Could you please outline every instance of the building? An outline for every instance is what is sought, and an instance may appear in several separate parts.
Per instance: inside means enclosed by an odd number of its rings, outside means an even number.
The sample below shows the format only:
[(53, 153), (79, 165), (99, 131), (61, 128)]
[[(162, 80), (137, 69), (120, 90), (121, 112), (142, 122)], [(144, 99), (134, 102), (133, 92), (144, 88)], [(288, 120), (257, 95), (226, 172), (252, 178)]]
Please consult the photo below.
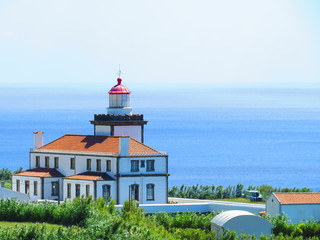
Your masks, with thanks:
[(272, 228), (273, 228), (272, 224), (265, 219), (259, 216), (253, 214), (247, 211), (239, 210), (233, 210), (229, 211), (225, 211), (221, 213), (214, 217), (211, 221), (211, 229), (215, 231), (217, 239), (221, 238), (225, 229), (231, 230), (232, 231), (236, 231), (237, 235), (241, 235), (241, 233), (246, 234), (254, 235), (258, 237), (262, 235), (268, 236), (272, 234)]
[(292, 193), (272, 193), (270, 197), (266, 200), (266, 213), (273, 217), (282, 213), (286, 214), (293, 223), (297, 223), (308, 220), (313, 219), (319, 222), (320, 218), (320, 193), (314, 193), (310, 192), (306, 193), (299, 193), (296, 192)]
[(69, 200), (82, 195), (87, 196), (111, 198), (121, 205), (125, 200), (134, 199), (142, 204), (151, 203), (157, 204), (167, 203), (168, 175), (168, 154), (158, 151), (144, 144), (144, 126), (148, 122), (143, 120), (143, 115), (133, 114), (130, 105), (130, 91), (122, 83), (122, 78), (117, 78), (118, 84), (111, 88), (109, 92), (109, 107), (106, 114), (96, 114), (91, 122), (94, 127), (94, 135), (65, 135), (45, 145), (43, 138), (43, 132), (34, 132), (34, 147), (30, 152), (30, 169), (14, 175), (12, 179), (12, 187), (14, 191), (26, 193), (30, 195), (31, 200), (45, 199), (56, 200)]

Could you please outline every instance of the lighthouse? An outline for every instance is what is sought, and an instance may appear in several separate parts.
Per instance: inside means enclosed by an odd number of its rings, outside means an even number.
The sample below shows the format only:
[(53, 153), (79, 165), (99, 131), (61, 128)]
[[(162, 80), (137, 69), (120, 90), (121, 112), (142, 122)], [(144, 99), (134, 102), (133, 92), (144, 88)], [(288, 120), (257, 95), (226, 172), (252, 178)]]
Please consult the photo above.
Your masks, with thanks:
[(94, 126), (94, 135), (113, 136), (129, 136), (143, 143), (144, 141), (144, 126), (148, 121), (144, 121), (143, 114), (132, 114), (132, 108), (130, 105), (130, 96), (131, 92), (127, 87), (122, 84), (122, 79), (119, 77), (116, 85), (112, 87), (108, 93), (109, 95), (109, 106), (107, 109), (107, 114), (95, 114), (94, 118), (91, 122)]

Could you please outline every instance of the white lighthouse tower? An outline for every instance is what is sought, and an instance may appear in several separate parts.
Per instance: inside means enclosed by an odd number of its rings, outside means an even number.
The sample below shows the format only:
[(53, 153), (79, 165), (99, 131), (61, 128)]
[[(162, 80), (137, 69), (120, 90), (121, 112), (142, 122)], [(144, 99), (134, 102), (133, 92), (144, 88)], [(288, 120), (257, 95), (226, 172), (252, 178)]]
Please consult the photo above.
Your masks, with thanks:
[(143, 114), (132, 114), (132, 107), (130, 107), (130, 96), (131, 92), (122, 84), (122, 79), (119, 77), (117, 80), (118, 83), (110, 89), (109, 94), (109, 106), (107, 109), (107, 114), (95, 114), (94, 118), (91, 122), (94, 126), (94, 135), (115, 136), (129, 136), (143, 143), (144, 141), (144, 126), (148, 122), (143, 120)]

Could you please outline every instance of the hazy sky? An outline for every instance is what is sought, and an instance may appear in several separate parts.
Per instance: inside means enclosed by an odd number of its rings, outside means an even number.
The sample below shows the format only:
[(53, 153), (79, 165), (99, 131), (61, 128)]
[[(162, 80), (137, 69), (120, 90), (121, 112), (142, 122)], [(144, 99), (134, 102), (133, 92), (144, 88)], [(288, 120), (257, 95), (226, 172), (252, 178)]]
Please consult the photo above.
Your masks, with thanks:
[(177, 87), (184, 82), (200, 84), (204, 82), (235, 83), (248, 82), (253, 84), (261, 82), (282, 82), (290, 84), (310, 82), (314, 84), (320, 83), (320, 1), (270, 0), (258, 1), (236, 0), (232, 1), (210, 0), (163, 0), (159, 1), (145, 0), (94, 0), (90, 1), (74, 0), (57, 0), (53, 1), (39, 0), (0, 0), (0, 86), (16, 85), (21, 86), (57, 86), (74, 85), (86, 87), (96, 84), (115, 82), (116, 74), (120, 62), (124, 80), (130, 82), (129, 86), (135, 84), (171, 84)]

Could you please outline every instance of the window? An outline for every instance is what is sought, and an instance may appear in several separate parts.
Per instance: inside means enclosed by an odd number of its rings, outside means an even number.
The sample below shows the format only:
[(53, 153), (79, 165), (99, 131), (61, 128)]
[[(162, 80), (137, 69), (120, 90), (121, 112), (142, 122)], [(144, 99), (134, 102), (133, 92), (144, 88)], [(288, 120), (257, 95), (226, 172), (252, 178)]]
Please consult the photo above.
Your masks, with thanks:
[(107, 160), (106, 163), (106, 170), (107, 172), (111, 172), (111, 160)]
[(137, 184), (134, 184), (130, 185), (130, 193), (129, 200), (135, 200), (139, 201), (139, 185)]
[(89, 197), (90, 195), (90, 185), (86, 185), (86, 197)]
[(141, 160), (140, 168), (141, 166), (141, 168), (145, 168), (145, 160)]
[(36, 166), (37, 168), (40, 167), (40, 156), (36, 156)]
[(45, 158), (45, 167), (48, 168), (49, 168), (49, 158), (47, 155)]
[(54, 196), (58, 196), (59, 194), (59, 185), (58, 181), (53, 181), (52, 183), (51, 181), (52, 187), (52, 191), (51, 195)]
[(19, 192), (20, 192), (20, 180), (16, 180), (16, 191)]
[(101, 171), (101, 161), (102, 160), (98, 159), (96, 161), (96, 171)]
[(87, 170), (91, 170), (91, 159), (87, 159)]
[(131, 160), (131, 172), (138, 172), (139, 170), (139, 161), (137, 160)]
[(102, 196), (104, 199), (108, 199), (111, 195), (111, 186), (109, 185), (102, 185)]
[(71, 185), (69, 182), (67, 185), (67, 198), (71, 198)]
[(30, 194), (30, 182), (31, 181), (27, 180), (25, 182), (25, 194)]
[(38, 182), (36, 181), (34, 181), (34, 196), (37, 196), (38, 194)]
[(147, 167), (146, 171), (155, 171), (154, 166), (154, 164), (155, 160), (147, 160)]
[(80, 197), (80, 184), (76, 184), (75, 187), (76, 185), (76, 190), (75, 188), (76, 192), (75, 193), (76, 197)]
[(71, 158), (70, 161), (70, 169), (75, 169), (75, 158)]
[(148, 184), (146, 185), (147, 189), (147, 200), (154, 200), (154, 184)]
[(59, 157), (54, 157), (54, 168), (59, 168)]

